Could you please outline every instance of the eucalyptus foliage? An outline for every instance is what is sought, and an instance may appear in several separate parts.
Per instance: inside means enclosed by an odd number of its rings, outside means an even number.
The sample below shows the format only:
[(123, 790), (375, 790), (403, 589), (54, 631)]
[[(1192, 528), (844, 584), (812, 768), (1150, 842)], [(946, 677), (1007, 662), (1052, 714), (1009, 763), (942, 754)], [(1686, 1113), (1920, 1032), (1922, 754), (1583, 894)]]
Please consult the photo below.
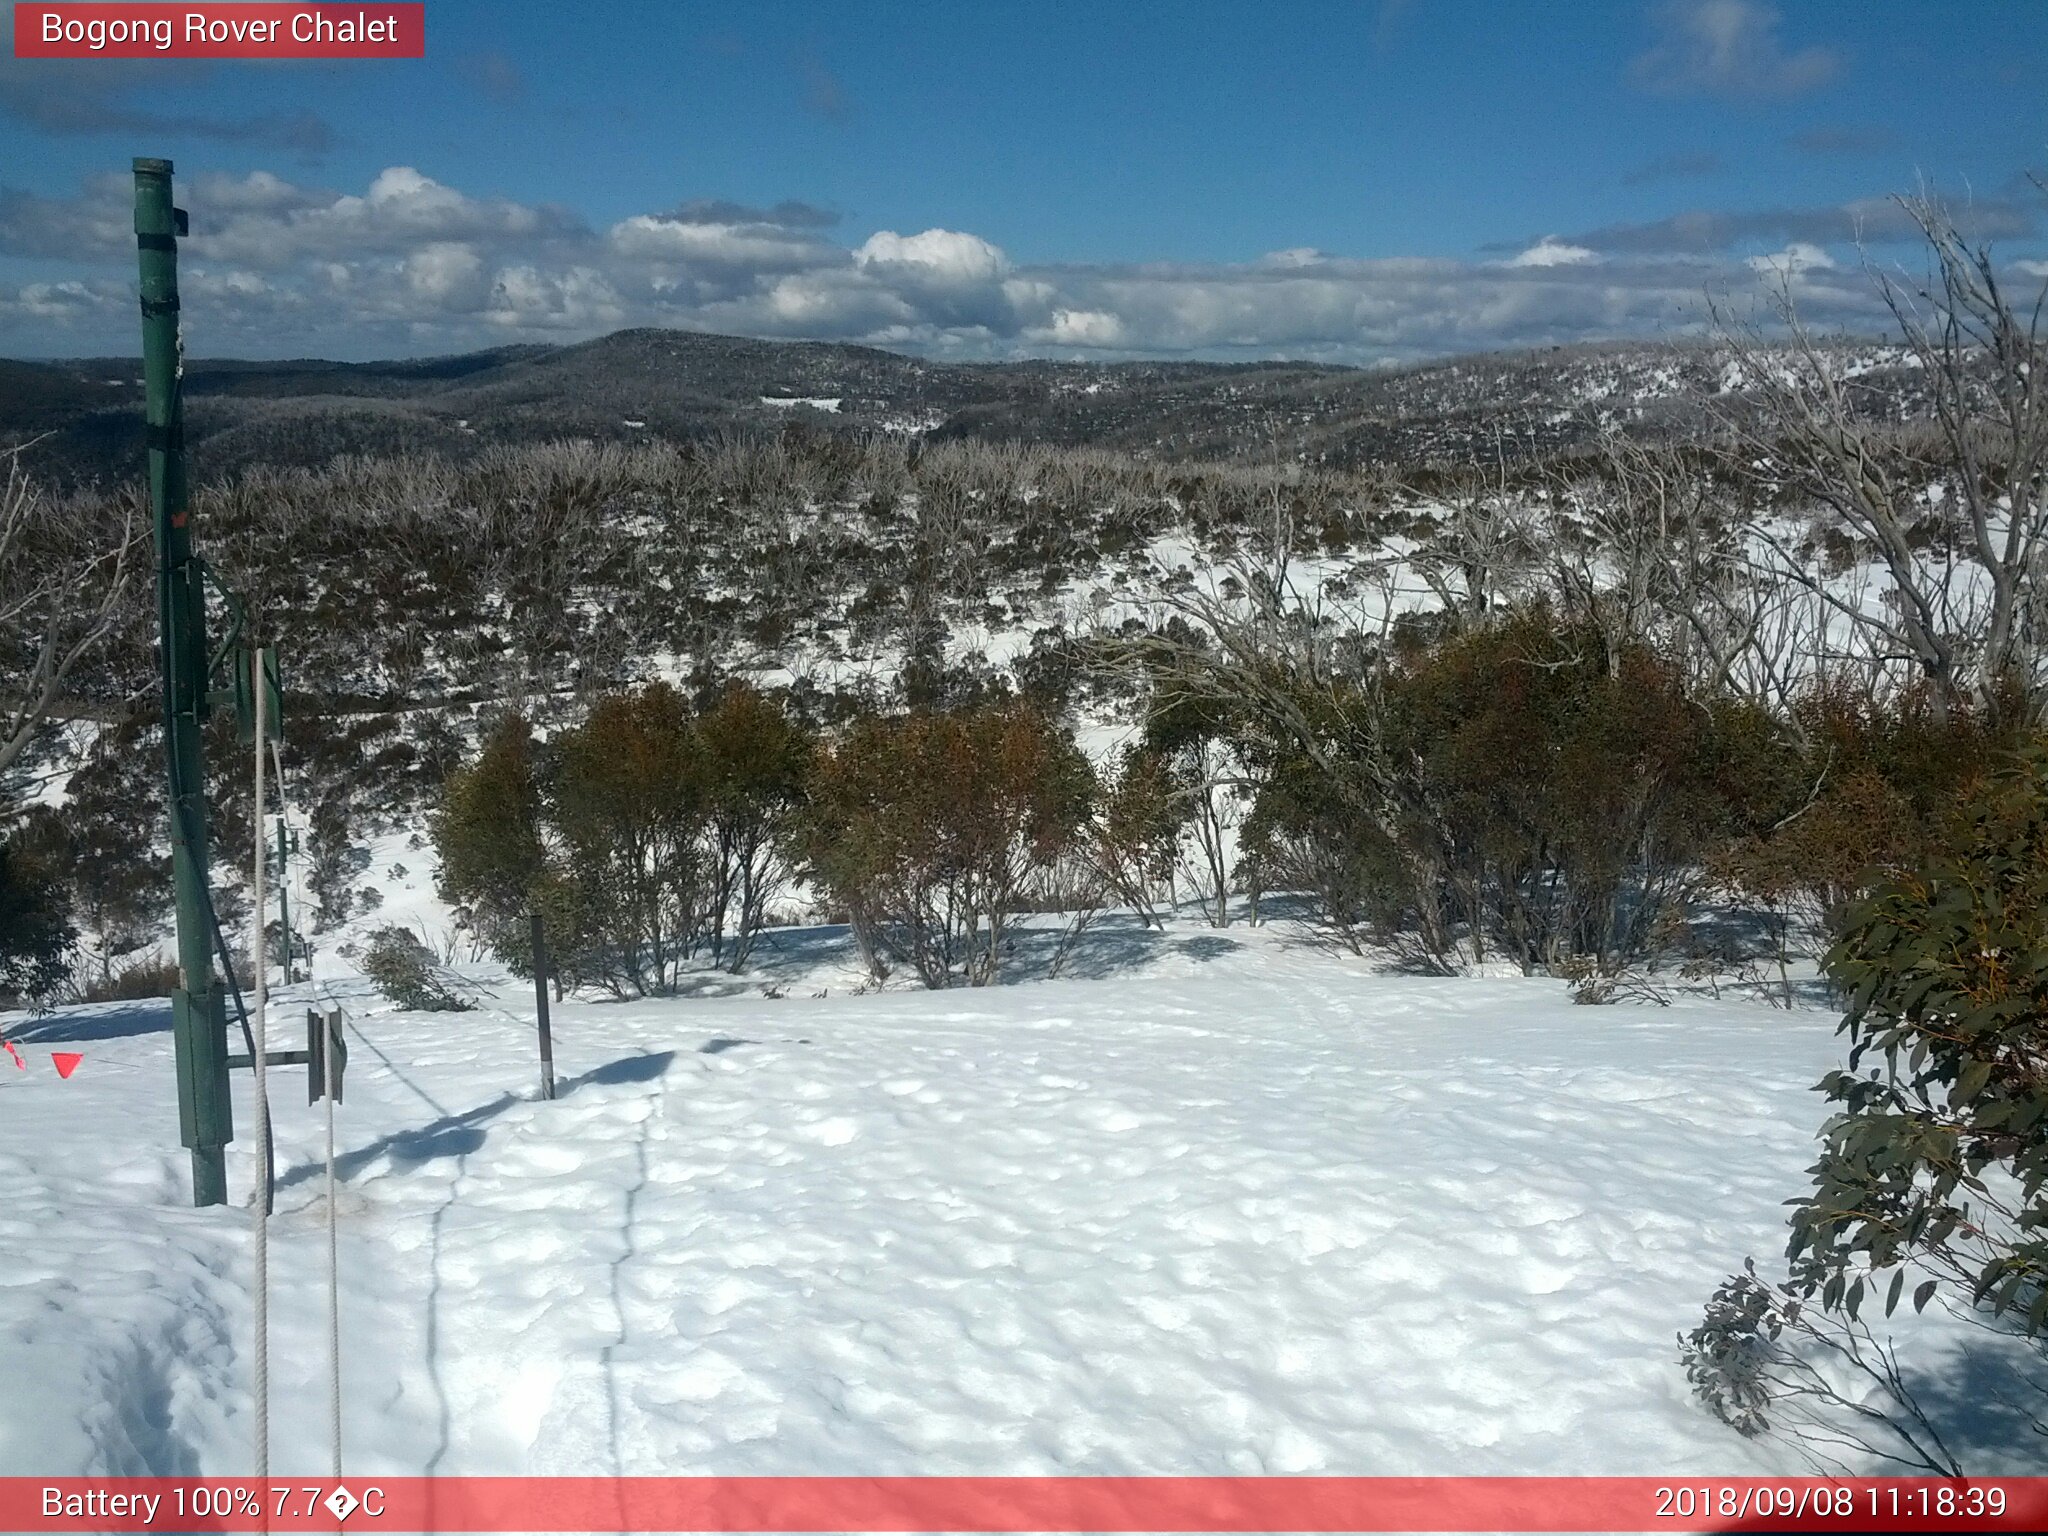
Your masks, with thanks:
[(2048, 1318), (2048, 1015), (2048, 750), (2037, 746), (1994, 777), (1957, 818), (1947, 847), (1913, 871), (1886, 880), (1852, 912), (1825, 965), (1849, 999), (1842, 1027), (1851, 1044), (1848, 1066), (1824, 1077), (1820, 1090), (1841, 1109), (1827, 1125), (1812, 1192), (1796, 1204), (1790, 1250), (1796, 1280), (1853, 1316), (1875, 1278), (1887, 1270), (1886, 1311), (1899, 1303), (1910, 1263), (1931, 1272), (1914, 1289), (1915, 1306), (1924, 1307), (1944, 1278), (2034, 1335)]
[[(2048, 1201), (2042, 1197), (2048, 1178), (2048, 747), (2036, 745), (1994, 775), (1952, 818), (1941, 844), (1909, 870), (1874, 878), (1869, 895), (1851, 907), (1824, 965), (1848, 1000), (1841, 1029), (1850, 1042), (1848, 1063), (1817, 1085), (1838, 1110), (1824, 1127), (1811, 1191), (1794, 1201), (1786, 1283), (1764, 1283), (1751, 1263), (1714, 1293), (1700, 1325), (1679, 1341), (1687, 1376), (1703, 1406), (1744, 1435), (1787, 1429), (1812, 1453), (1848, 1450), (1951, 1476), (1962, 1470), (1915, 1396), (1892, 1341), (1878, 1339), (1863, 1312), (1880, 1288), (1888, 1317), (1908, 1294), (1921, 1311), (1947, 1283), (1973, 1318), (2025, 1349), (2048, 1340)], [(2035, 1427), (2048, 1434), (2048, 1416), (2035, 1411)]]

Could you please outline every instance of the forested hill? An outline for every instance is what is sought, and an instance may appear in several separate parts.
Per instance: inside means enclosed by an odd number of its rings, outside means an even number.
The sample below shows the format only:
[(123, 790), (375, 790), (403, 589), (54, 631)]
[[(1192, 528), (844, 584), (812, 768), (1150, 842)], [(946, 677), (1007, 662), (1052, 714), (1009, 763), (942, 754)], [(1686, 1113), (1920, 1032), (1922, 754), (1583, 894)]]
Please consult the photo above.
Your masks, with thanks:
[[(1614, 424), (1655, 434), (1696, 425), (1702, 398), (1741, 396), (1746, 380), (1728, 350), (1710, 344), (1632, 343), (1491, 354), (1382, 371), (1293, 362), (939, 363), (871, 348), (639, 329), (569, 346), (503, 348), (452, 357), (363, 363), (195, 361), (187, 365), (186, 408), (195, 477), (205, 481), (256, 464), (320, 466), (340, 453), (467, 455), (490, 443), (570, 436), (623, 441), (759, 432), (796, 420), (825, 430), (1101, 446), (1172, 459), (1271, 457), (1274, 448), (1334, 467), (1455, 463), (1558, 448)], [(141, 459), (140, 364), (122, 359), (0, 363), (0, 443), (38, 436), (38, 470), (51, 480), (119, 479)], [(1876, 344), (1844, 344), (1846, 371), (1911, 392), (1892, 354)]]

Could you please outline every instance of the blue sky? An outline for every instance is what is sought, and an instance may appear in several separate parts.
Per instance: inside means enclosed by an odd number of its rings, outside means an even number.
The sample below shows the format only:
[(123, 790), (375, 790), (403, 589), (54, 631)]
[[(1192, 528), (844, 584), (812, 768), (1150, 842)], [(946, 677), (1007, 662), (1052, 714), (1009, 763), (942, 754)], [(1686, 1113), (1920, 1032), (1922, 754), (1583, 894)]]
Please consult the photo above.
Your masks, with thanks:
[(995, 4), (429, 4), (423, 62), (258, 65), (0, 60), (0, 354), (57, 355), (133, 349), (125, 165), (139, 152), (175, 158), (195, 234), (186, 257), (190, 345), (199, 354), (395, 355), (587, 336), (632, 323), (866, 341), (947, 356), (1310, 356), (1356, 362), (1698, 328), (1710, 289), (1746, 299), (1762, 276), (1785, 275), (1820, 322), (1870, 329), (1877, 321), (1853, 235), (1878, 262), (1911, 257), (1885, 196), (1933, 181), (2029, 280), (2048, 249), (2048, 201), (2024, 177), (2048, 167), (2048, 4), (1632, 0), (1628, 3)]

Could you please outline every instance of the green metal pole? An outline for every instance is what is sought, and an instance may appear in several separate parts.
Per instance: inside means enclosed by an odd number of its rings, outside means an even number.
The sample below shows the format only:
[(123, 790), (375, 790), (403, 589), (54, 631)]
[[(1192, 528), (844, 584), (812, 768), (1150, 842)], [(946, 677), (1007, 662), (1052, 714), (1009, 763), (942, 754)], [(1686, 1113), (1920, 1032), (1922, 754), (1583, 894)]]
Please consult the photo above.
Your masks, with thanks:
[(133, 164), (144, 354), (148, 462), (157, 565), (166, 758), (181, 985), (172, 997), (181, 1140), (191, 1150), (195, 1206), (226, 1203), (225, 1146), (233, 1137), (226, 1046), (225, 994), (215, 978), (210, 911), (202, 726), (207, 703), (208, 669), (202, 568), (193, 554), (188, 518), (181, 403), (182, 349), (177, 280), (177, 239), (186, 221), (172, 203), (172, 164), (166, 159), (136, 159)]

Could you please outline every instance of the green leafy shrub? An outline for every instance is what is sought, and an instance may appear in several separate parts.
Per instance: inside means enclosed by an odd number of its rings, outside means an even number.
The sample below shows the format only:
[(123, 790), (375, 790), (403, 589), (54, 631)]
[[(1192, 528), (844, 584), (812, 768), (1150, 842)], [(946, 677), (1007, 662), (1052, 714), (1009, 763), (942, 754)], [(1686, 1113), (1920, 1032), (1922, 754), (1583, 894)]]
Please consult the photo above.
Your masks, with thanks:
[(451, 773), (431, 822), (441, 891), (496, 956), (525, 975), (533, 971), (531, 916), (540, 913), (557, 983), (593, 982), (623, 997), (671, 989), (683, 964), (708, 947), (715, 964), (743, 968), (770, 903), (790, 884), (797, 852), (796, 818), (809, 762), (809, 739), (779, 704), (745, 685), (726, 688), (708, 710), (696, 714), (674, 689), (660, 683), (598, 700), (581, 723), (540, 744), (522, 717), (508, 716), (490, 733), (475, 761)]
[(1913, 1293), (1922, 1307), (1942, 1279), (2036, 1334), (2048, 1323), (2048, 951), (2048, 748), (2037, 746), (1990, 780), (1950, 825), (1946, 846), (1909, 872), (1887, 878), (1851, 912), (1825, 967), (1849, 999), (1842, 1029), (1852, 1044), (1847, 1068), (1830, 1073), (1819, 1086), (1840, 1111), (1828, 1124), (1813, 1190), (1795, 1209), (1790, 1253), (1798, 1281), (1854, 1315), (1870, 1282), (1889, 1269), (1886, 1310), (1899, 1302), (1909, 1261), (1930, 1274)]
[(1094, 786), (1092, 769), (1070, 737), (1033, 708), (1015, 703), (952, 713), (865, 719), (818, 755), (810, 783), (810, 865), (833, 900), (845, 911), (872, 970), (884, 977), (892, 961), (911, 965), (927, 986), (941, 989), (962, 978), (977, 986), (995, 981), (1003, 952), (1006, 917), (1018, 907), (1028, 880), (1076, 849), (1087, 819)]
[(1127, 748), (1114, 771), (1104, 778), (1094, 804), (1090, 830), (1090, 857), (1104, 887), (1124, 904), (1130, 906), (1148, 926), (1165, 926), (1158, 909), (1161, 895), (1171, 890), (1176, 854), (1189, 811), (1188, 800), (1164, 756), (1141, 745)]
[(1791, 799), (1785, 814), (1753, 833), (1738, 837), (1712, 857), (1719, 883), (1763, 908), (1776, 928), (1782, 958), (1797, 929), (1820, 936), (1823, 948), (1840, 935), (1847, 913), (1883, 876), (1912, 868), (1939, 849), (1946, 821), (1990, 773), (2000, 754), (2020, 744), (2012, 724), (2017, 709), (1974, 711), (1960, 703), (1938, 710), (1924, 686), (1882, 702), (1844, 687), (1822, 684), (1800, 699), (1794, 711), (1802, 742), (1779, 793)]
[(541, 802), (534, 761), (536, 747), (527, 720), (514, 713), (501, 720), (485, 738), (476, 760), (450, 774), (429, 824), (439, 863), (437, 882), (442, 898), (463, 908), (465, 921), (494, 953), (523, 974), (532, 973), (529, 915), (534, 909), (533, 889), (547, 868), (539, 824)]
[(1433, 966), (1502, 953), (1530, 972), (1576, 966), (1604, 975), (1653, 953), (1682, 917), (1711, 851), (1778, 811), (1790, 782), (1779, 734), (1762, 710), (1730, 700), (1691, 696), (1677, 667), (1644, 644), (1612, 648), (1597, 631), (1533, 605), (1437, 638), (1418, 637), (1396, 659), (1370, 658), (1357, 675), (1296, 700), (1291, 735), (1316, 734), (1314, 753), (1293, 740), (1267, 758), (1249, 832), (1276, 882), (1311, 893), (1340, 935), (1362, 928), (1399, 941), (1410, 935)]
[(401, 927), (389, 925), (374, 931), (359, 961), (361, 969), (386, 999), (409, 1011), (464, 1011), (473, 1006), (448, 988), (431, 953), (415, 934)]
[(1339, 784), (1303, 756), (1282, 757), (1260, 788), (1242, 835), (1242, 858), (1262, 871), (1266, 887), (1307, 895), (1326, 926), (1354, 953), (1363, 953), (1367, 936), (1388, 934), (1400, 924), (1410, 907), (1412, 866), (1379, 823), (1362, 815), (1344, 798)]
[(688, 706), (674, 689), (658, 682), (636, 692), (599, 699), (583, 723), (550, 742), (551, 771), (541, 786), (551, 859), (578, 889), (585, 925), (575, 940), (586, 971), (618, 994), (668, 991), (705, 931), (709, 888), (702, 839), (707, 797), (702, 758)]
[[(1881, 1288), (1887, 1317), (1907, 1295), (1923, 1310), (1946, 1282), (1961, 1305), (2033, 1357), (2019, 1379), (2041, 1388), (2040, 1357), (2048, 1330), (2048, 838), (2048, 747), (2036, 744), (1995, 774), (1949, 819), (1939, 846), (1906, 871), (1872, 877), (1873, 891), (1850, 909), (1824, 965), (1849, 998), (1841, 1029), (1850, 1041), (1849, 1062), (1818, 1085), (1838, 1111), (1825, 1125), (1810, 1192), (1794, 1203), (1787, 1281), (1768, 1285), (1749, 1262), (1714, 1293), (1700, 1325), (1680, 1340), (1682, 1364), (1701, 1403), (1744, 1435), (1779, 1427), (1812, 1444), (1858, 1449), (1944, 1476), (1964, 1471), (1913, 1393), (1894, 1346), (1875, 1338), (1864, 1305)], [(2048, 1416), (2035, 1408), (2034, 1429), (2048, 1435)]]

